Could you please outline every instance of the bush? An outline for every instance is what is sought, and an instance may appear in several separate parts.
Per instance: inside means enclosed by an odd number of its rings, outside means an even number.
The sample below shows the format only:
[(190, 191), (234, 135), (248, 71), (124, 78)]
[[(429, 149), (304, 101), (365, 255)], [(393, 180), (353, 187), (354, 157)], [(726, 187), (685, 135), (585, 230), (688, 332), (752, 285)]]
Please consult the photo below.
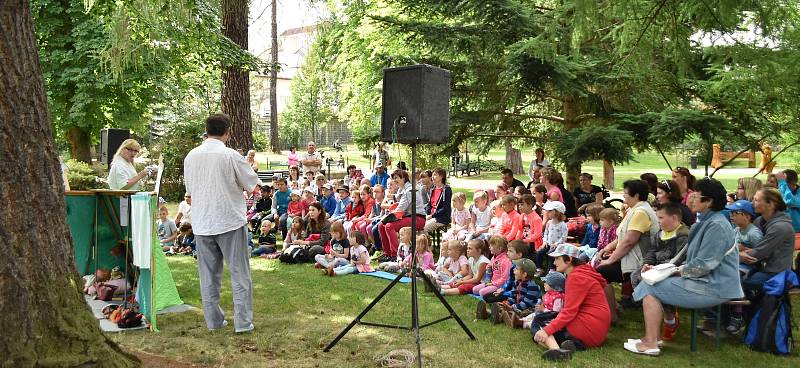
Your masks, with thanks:
[(92, 166), (86, 163), (72, 159), (68, 159), (65, 163), (68, 169), (67, 174), (67, 179), (69, 182), (71, 190), (83, 190), (107, 188), (107, 184), (105, 183), (105, 179), (107, 176), (105, 169), (98, 165)]
[(270, 140), (266, 133), (260, 132), (253, 132), (253, 141), (254, 149), (259, 152), (263, 152), (270, 151)]
[(185, 189), (183, 177), (183, 160), (190, 150), (199, 145), (202, 141), (201, 135), (204, 130), (203, 119), (199, 117), (195, 119), (191, 117), (185, 118), (187, 119), (169, 123), (165, 128), (164, 134), (157, 140), (150, 157), (157, 157), (163, 153), (164, 165), (164, 171), (161, 185), (160, 196), (170, 201), (180, 201), (185, 193)]

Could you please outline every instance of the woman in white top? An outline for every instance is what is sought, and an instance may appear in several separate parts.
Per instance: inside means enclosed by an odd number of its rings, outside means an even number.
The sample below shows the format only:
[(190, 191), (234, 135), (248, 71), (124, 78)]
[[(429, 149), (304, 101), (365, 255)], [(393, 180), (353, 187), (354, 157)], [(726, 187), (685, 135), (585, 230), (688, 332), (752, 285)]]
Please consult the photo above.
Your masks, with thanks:
[(112, 161), (107, 179), (110, 189), (117, 190), (139, 190), (140, 186), (140, 181), (144, 178), (148, 176), (148, 171), (146, 168), (137, 173), (133, 163), (136, 156), (139, 152), (141, 148), (140, 144), (134, 139), (126, 139), (119, 147)]
[(541, 148), (537, 148), (535, 151), (536, 158), (531, 161), (528, 172), (529, 177), (532, 181), (539, 182), (534, 178), (536, 177), (535, 172), (539, 170), (544, 167), (549, 167), (550, 165), (549, 161), (545, 157), (544, 150)]

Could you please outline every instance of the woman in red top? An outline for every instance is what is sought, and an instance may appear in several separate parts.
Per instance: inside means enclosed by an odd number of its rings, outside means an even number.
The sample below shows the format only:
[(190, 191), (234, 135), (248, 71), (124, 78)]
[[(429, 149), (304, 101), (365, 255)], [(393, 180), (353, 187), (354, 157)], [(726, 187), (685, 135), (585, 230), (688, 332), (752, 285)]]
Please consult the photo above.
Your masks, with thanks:
[(604, 289), (606, 282), (601, 275), (579, 258), (580, 252), (577, 247), (570, 244), (561, 244), (549, 255), (555, 258), (554, 262), (557, 271), (568, 274), (565, 287), (565, 299), (563, 308), (559, 313), (557, 317), (545, 325), (538, 324), (535, 318), (531, 328), (534, 341), (548, 348), (541, 357), (548, 360), (561, 360), (570, 359), (575, 351), (587, 347), (597, 347), (603, 344), (607, 336), (611, 320), (610, 310), (605, 296)]
[(426, 207), (426, 222), (424, 229), (428, 234), (439, 228), (450, 224), (452, 212), (452, 189), (446, 183), (446, 171), (442, 168), (435, 168), (432, 173), (431, 177), (433, 186), (431, 193), (430, 200)]

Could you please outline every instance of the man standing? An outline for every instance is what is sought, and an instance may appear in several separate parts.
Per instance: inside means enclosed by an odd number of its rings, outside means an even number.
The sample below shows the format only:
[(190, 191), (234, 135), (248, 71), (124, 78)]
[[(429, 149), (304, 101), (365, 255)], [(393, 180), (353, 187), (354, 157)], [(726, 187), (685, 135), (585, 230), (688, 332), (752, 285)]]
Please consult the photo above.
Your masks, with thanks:
[(209, 330), (221, 329), (227, 325), (223, 311), (219, 304), (221, 279), (223, 271), (223, 259), (228, 265), (231, 277), (234, 307), (234, 330), (238, 333), (254, 330), (252, 306), (252, 281), (249, 263), (245, 202), (242, 195), (243, 191), (252, 192), (260, 181), (244, 157), (225, 145), (230, 137), (230, 118), (223, 114), (215, 114), (206, 119), (206, 131), (209, 137), (202, 144), (191, 151), (184, 160), (184, 177), (187, 194), (193, 198), (192, 223), (198, 252), (198, 265), (205, 320)]
[(307, 152), (302, 154), (300, 158), (300, 163), (302, 164), (304, 172), (312, 171), (312, 172), (316, 173), (320, 171), (322, 164), (322, 158), (319, 152), (316, 152), (315, 147), (315, 142), (309, 141), (307, 147)]
[(384, 168), (391, 166), (391, 161), (388, 152), (384, 148), (384, 142), (378, 142), (376, 149), (373, 153), (371, 157), (371, 171), (374, 171), (376, 167), (379, 163), (383, 165)]

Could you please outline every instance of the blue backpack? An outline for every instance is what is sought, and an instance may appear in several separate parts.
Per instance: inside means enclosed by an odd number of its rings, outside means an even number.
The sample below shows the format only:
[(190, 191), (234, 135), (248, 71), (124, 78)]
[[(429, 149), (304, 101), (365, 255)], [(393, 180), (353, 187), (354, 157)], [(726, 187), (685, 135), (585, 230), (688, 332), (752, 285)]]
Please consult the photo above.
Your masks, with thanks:
[(779, 355), (790, 355), (793, 345), (792, 332), (791, 305), (788, 290), (794, 286), (800, 284), (796, 274), (790, 270), (786, 270), (765, 282), (763, 286), (764, 294), (763, 298), (747, 329), (743, 342), (752, 349), (758, 351), (768, 352)]

